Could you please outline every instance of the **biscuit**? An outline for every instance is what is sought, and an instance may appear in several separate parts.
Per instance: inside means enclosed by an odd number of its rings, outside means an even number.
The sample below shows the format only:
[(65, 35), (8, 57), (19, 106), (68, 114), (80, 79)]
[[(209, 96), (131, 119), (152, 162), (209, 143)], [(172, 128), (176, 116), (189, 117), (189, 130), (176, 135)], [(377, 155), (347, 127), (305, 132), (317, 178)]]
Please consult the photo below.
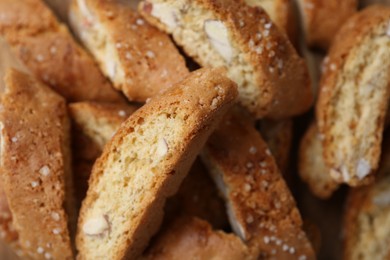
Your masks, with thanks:
[(292, 142), (293, 132), (293, 123), (291, 119), (287, 119), (278, 121), (270, 120), (262, 120), (258, 122), (257, 126), (263, 138), (270, 150), (279, 168), (284, 175), (286, 175), (288, 170), (290, 154)]
[(299, 157), (298, 162), (299, 174), (301, 178), (309, 187), (312, 193), (319, 198), (324, 199), (330, 198), (334, 191), (338, 189), (339, 185), (330, 175), (330, 172), (323, 159), (323, 150), (322, 146), (321, 137), (318, 132), (318, 129), (315, 123), (312, 123), (306, 132), (303, 138), (302, 138), (299, 150)]
[(177, 190), (202, 146), (215, 127), (221, 117), (233, 104), (237, 95), (236, 84), (224, 76), (226, 70), (220, 69), (202, 69), (192, 73), (182, 81), (171, 88), (163, 95), (155, 97), (126, 120), (111, 140), (105, 147), (102, 155), (94, 165), (86, 198), (83, 202), (79, 218), (77, 240), (77, 247), (79, 251), (79, 259), (121, 259), (125, 258), (134, 259), (141, 255), (151, 236), (155, 234), (162, 220), (164, 206), (166, 198), (172, 196)]
[(189, 73), (183, 58), (171, 40), (169, 36), (150, 25), (135, 11), (126, 3), (121, 0), (78, 0), (73, 2), (70, 14), (70, 21), (75, 32), (87, 48), (94, 56), (104, 74), (112, 81), (115, 88), (122, 91), (129, 100), (143, 102), (149, 98), (164, 91), (175, 83), (181, 80)]
[(197, 159), (192, 166), (190, 171), (186, 178), (185, 178), (178, 191), (174, 196), (168, 199), (164, 210), (165, 214), (164, 223), (169, 222), (181, 215), (186, 216), (191, 216), (200, 218), (208, 222), (213, 228), (226, 230), (229, 226), (229, 224), (223, 199), (221, 198), (217, 189), (207, 170), (199, 158)]
[(300, 12), (306, 42), (311, 47), (317, 47), (326, 50), (329, 48), (335, 35), (343, 24), (353, 15), (357, 12), (358, 2), (357, 0), (345, 0), (341, 1), (335, 0), (329, 0), (325, 1), (319, 0), (299, 0), (297, 1)]
[(294, 45), (297, 41), (298, 32), (297, 27), (296, 19), (294, 11), (294, 0), (244, 0), (245, 3), (251, 6), (257, 6), (263, 8), (267, 13), (273, 22), (281, 29), (286, 32), (290, 40)]
[(319, 132), (323, 135), (323, 153), (325, 162), (329, 168), (333, 179), (354, 186), (365, 184), (373, 180), (373, 174), (377, 168), (381, 150), (381, 144), (386, 112), (388, 107), (390, 88), (390, 34), (389, 30), (390, 8), (382, 6), (372, 6), (351, 17), (339, 31), (330, 50), (329, 55), (325, 61), (324, 72), (322, 77), (318, 103), (316, 109)]
[(225, 260), (223, 259), (235, 260), (256, 259), (251, 256), (247, 246), (236, 236), (233, 234), (228, 234), (221, 231), (213, 230), (209, 223), (196, 217), (188, 217), (186, 218), (179, 218), (174, 222), (163, 232), (157, 236), (156, 240), (142, 258), (144, 260), (148, 259), (159, 260), (165, 259), (170, 260), (193, 259), (204, 259)]
[(1, 184), (6, 196), (12, 216), (12, 224), (18, 235), (18, 242), (26, 256), (36, 259), (46, 258), (65, 259), (73, 259), (71, 240), (71, 227), (75, 211), (73, 203), (69, 132), (70, 128), (65, 100), (29, 75), (10, 68), (5, 75), (5, 90), (0, 99), (3, 108), (0, 112), (1, 132)]
[(79, 101), (90, 100), (112, 102), (124, 102), (123, 97), (113, 89), (110, 83), (101, 73), (91, 57), (75, 42), (65, 25), (58, 22), (50, 9), (39, 0), (25, 0), (21, 1), (7, 0), (0, 0), (0, 16), (3, 17), (0, 21), (0, 35), (3, 36), (11, 47), (14, 55), (21, 60), (32, 73), (39, 79), (51, 87), (69, 101)]
[(187, 54), (204, 67), (226, 66), (228, 70), (228, 76), (238, 84), (239, 96), (239, 103), (246, 108), (257, 118), (263, 117), (282, 118), (300, 114), (308, 110), (312, 103), (312, 96), (307, 68), (303, 60), (297, 53), (285, 35), (273, 23), (263, 9), (256, 7), (250, 7), (241, 1), (231, 0), (183, 0), (179, 1), (165, 0), (145, 0), (140, 3), (139, 11), (149, 22), (166, 32), (172, 34), (174, 40)]
[(351, 259), (387, 259), (390, 254), (390, 194), (390, 139), (387, 139), (383, 147), (387, 150), (383, 153), (378, 175), (378, 181), (368, 186), (352, 189), (349, 194), (345, 209), (344, 224), (344, 259), (348, 260)]
[(310, 243), (302, 229), (302, 220), (293, 198), (277, 167), (269, 149), (256, 129), (252, 126), (250, 121), (242, 120), (241, 116), (235, 114), (226, 116), (219, 127), (210, 138), (202, 152), (201, 157), (225, 198), (228, 211), (228, 215), (233, 231), (243, 239), (251, 249), (254, 254), (263, 259), (273, 258), (278, 259), (314, 259), (315, 255)]

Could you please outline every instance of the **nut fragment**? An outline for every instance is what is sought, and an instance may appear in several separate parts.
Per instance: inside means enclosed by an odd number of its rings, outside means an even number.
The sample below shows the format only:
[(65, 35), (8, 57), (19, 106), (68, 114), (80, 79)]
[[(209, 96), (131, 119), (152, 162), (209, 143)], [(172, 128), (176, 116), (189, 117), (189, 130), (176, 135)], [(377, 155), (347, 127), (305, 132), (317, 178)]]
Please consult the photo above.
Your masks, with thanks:
[(170, 5), (162, 3), (157, 3), (151, 4), (150, 2), (151, 8), (151, 15), (157, 18), (168, 27), (169, 30), (173, 30), (174, 28), (178, 26), (178, 22), (179, 12), (175, 8)]
[(157, 147), (157, 151), (156, 151), (159, 156), (163, 156), (167, 154), (168, 152), (168, 145), (165, 139), (163, 138), (161, 138), (158, 142)]
[(97, 236), (101, 235), (105, 232), (109, 230), (109, 224), (105, 216), (98, 216), (100, 217), (91, 218), (86, 221), (82, 229), (85, 234), (91, 236)]
[(209, 39), (209, 40), (211, 44), (220, 55), (229, 63), (231, 62), (233, 54), (233, 52), (229, 39), (228, 35), (228, 31), (226, 27), (221, 21), (217, 20), (206, 20), (204, 24), (204, 30)]

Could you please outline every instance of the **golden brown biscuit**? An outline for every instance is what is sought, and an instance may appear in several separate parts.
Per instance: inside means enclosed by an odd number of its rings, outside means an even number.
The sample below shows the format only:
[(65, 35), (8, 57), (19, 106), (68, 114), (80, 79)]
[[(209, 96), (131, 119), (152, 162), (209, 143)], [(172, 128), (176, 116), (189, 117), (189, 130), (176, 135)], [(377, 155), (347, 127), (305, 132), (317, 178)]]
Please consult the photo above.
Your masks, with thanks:
[(350, 191), (345, 209), (344, 226), (344, 259), (359, 259), (363, 260), (376, 259), (388, 259), (390, 252), (389, 243), (390, 245), (390, 148), (390, 139), (388, 138), (384, 144), (384, 152), (382, 156), (380, 167), (378, 171), (379, 176), (377, 182), (365, 187), (359, 187)]
[(1, 132), (1, 184), (5, 192), (12, 216), (12, 224), (18, 235), (19, 244), (26, 256), (36, 259), (72, 259), (73, 255), (69, 227), (75, 212), (73, 201), (70, 153), (69, 126), (65, 100), (29, 75), (10, 68), (5, 75), (5, 92), (0, 96), (2, 107), (0, 112)]
[(141, 2), (139, 9), (142, 15), (150, 22), (166, 32), (170, 33), (177, 44), (183, 47), (185, 52), (202, 66), (207, 67), (226, 66), (228, 70), (228, 76), (238, 84), (239, 90), (239, 103), (246, 108), (257, 118), (266, 116), (276, 118), (286, 117), (303, 113), (312, 105), (312, 94), (306, 65), (284, 34), (273, 23), (263, 9), (249, 6), (241, 1), (231, 0), (183, 0), (179, 1), (167, 0), (146, 0)]
[(227, 217), (224, 202), (220, 196), (216, 186), (210, 177), (207, 170), (199, 158), (197, 159), (192, 166), (188, 176), (185, 178), (178, 191), (174, 196), (168, 199), (164, 210), (165, 214), (164, 222), (170, 222), (172, 219), (176, 219), (180, 215), (197, 217), (209, 222), (214, 229), (225, 229), (229, 227), (229, 223)]
[(390, 7), (378, 6), (372, 6), (351, 17), (339, 31), (330, 50), (329, 55), (325, 62), (325, 69), (321, 81), (321, 86), (317, 108), (317, 120), (319, 131), (323, 136), (324, 159), (330, 170), (332, 177), (338, 182), (343, 182), (353, 186), (369, 183), (373, 180), (373, 174), (377, 168), (380, 156), (382, 136), (386, 112), (389, 104), (390, 84), (390, 33), (389, 29)]
[(126, 3), (121, 0), (75, 0), (72, 5), (70, 15), (70, 20), (74, 30), (84, 44), (94, 56), (99, 64), (102, 71), (113, 83), (115, 87), (123, 92), (129, 100), (142, 102), (153, 96), (162, 92), (185, 77), (189, 73), (184, 60), (174, 45), (169, 36), (150, 25)]
[(156, 240), (142, 258), (143, 259), (164, 260), (162, 259), (170, 260), (193, 259), (236, 260), (256, 259), (251, 256), (248, 248), (238, 237), (233, 234), (227, 234), (222, 231), (217, 231), (212, 229), (211, 225), (207, 222), (198, 218), (191, 217), (177, 219), (163, 232), (157, 236)]
[(318, 131), (316, 124), (312, 123), (301, 141), (299, 152), (299, 158), (298, 162), (299, 174), (301, 178), (309, 187), (312, 193), (316, 196), (320, 198), (325, 199), (329, 198), (333, 193), (333, 192), (339, 188), (339, 184), (330, 176), (330, 170), (326, 165), (323, 158), (323, 150), (322, 146), (321, 137)]
[(221, 117), (233, 104), (237, 95), (236, 84), (225, 76), (225, 70), (220, 69), (203, 69), (193, 72), (185, 79), (171, 88), (163, 95), (157, 96), (129, 117), (106, 146), (101, 157), (95, 163), (90, 180), (87, 196), (83, 203), (78, 224), (77, 247), (79, 251), (79, 259), (120, 259), (125, 258), (134, 259), (140, 255), (151, 237), (157, 230), (161, 222), (166, 198), (173, 195), (177, 190), (202, 146), (215, 127)]
[(218, 128), (209, 139), (202, 153), (201, 157), (208, 168), (218, 187), (225, 197), (230, 222), (235, 233), (239, 235), (248, 245), (254, 254), (260, 258), (269, 259), (314, 259), (315, 255), (306, 235), (302, 230), (302, 221), (294, 200), (278, 169), (269, 149), (250, 121), (243, 120), (240, 116), (234, 114), (226, 116)]
[(54, 15), (49, 8), (45, 6), (41, 0), (25, 0), (21, 1), (7, 0), (0, 0), (0, 16), (3, 17), (0, 21), (0, 35), (3, 36), (10, 45), (14, 54), (27, 66), (36, 77), (50, 86), (69, 101), (79, 101), (90, 100), (112, 102), (121, 102), (124, 100), (120, 94), (113, 89), (111, 85), (101, 73), (92, 59), (74, 40), (65, 26), (57, 21)]
[(311, 47), (318, 47), (327, 50), (330, 46), (334, 37), (340, 28), (351, 16), (357, 12), (358, 2), (357, 0), (325, 0), (327, 1), (319, 0), (298, 0), (297, 2), (300, 10), (304, 33), (307, 44)]

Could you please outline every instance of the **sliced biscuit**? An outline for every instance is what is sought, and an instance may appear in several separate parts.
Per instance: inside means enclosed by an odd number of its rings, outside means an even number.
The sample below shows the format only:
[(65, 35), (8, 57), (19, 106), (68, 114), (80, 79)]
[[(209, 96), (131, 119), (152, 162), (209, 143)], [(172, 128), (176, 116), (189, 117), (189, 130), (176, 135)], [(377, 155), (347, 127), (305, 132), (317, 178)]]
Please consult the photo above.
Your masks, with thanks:
[(236, 115), (228, 115), (209, 139), (202, 153), (202, 158), (225, 198), (230, 222), (235, 233), (242, 238), (259, 258), (289, 259), (293, 258), (300, 259), (314, 259), (314, 252), (305, 234), (302, 230), (302, 221), (294, 200), (288, 188), (279, 171), (268, 147), (251, 123)]
[(233, 104), (237, 94), (236, 85), (226, 77), (224, 69), (202, 69), (192, 73), (161, 96), (157, 96), (129, 117), (106, 146), (101, 157), (96, 162), (93, 169), (86, 198), (83, 202), (78, 224), (77, 247), (79, 251), (79, 259), (120, 259), (125, 258), (134, 259), (141, 255), (151, 236), (155, 234), (161, 222), (166, 198), (173, 195), (177, 190), (207, 138), (211, 133), (222, 116)]
[(49, 8), (43, 4), (42, 0), (25, 0), (21, 1), (7, 0), (0, 0), (0, 16), (3, 17), (0, 21), (0, 35), (3, 36), (10, 45), (14, 54), (31, 70), (36, 77), (44, 82), (69, 101), (80, 101), (89, 100), (113, 102), (123, 101), (124, 100), (120, 94), (114, 90), (109, 82), (102, 74), (93, 60), (74, 40), (65, 25), (59, 23)]
[(312, 105), (312, 97), (309, 78), (306, 65), (284, 34), (273, 23), (263, 9), (256, 7), (250, 7), (241, 1), (231, 0), (182, 0), (178, 1), (168, 0), (146, 0), (141, 2), (139, 9), (142, 15), (150, 22), (166, 32), (172, 34), (173, 38), (178, 45), (182, 46), (184, 51), (202, 66), (209, 67), (226, 66), (228, 70), (228, 76), (238, 84), (239, 96), (239, 103), (258, 118), (266, 116), (276, 118), (292, 116), (305, 112)]
[(330, 175), (330, 170), (326, 165), (323, 158), (323, 151), (321, 139), (318, 129), (315, 123), (312, 123), (301, 141), (299, 152), (299, 158), (298, 162), (299, 174), (301, 178), (309, 187), (312, 193), (316, 196), (323, 199), (327, 199), (332, 195), (334, 191), (338, 189), (339, 185)]
[(175, 83), (179, 81), (189, 73), (184, 60), (171, 40), (169, 36), (150, 25), (135, 11), (126, 2), (119, 0), (78, 0), (73, 2), (70, 14), (71, 23), (74, 30), (84, 44), (95, 57), (102, 71), (113, 83), (115, 87), (123, 92), (129, 100), (142, 102), (164, 91)]
[(73, 203), (69, 131), (70, 129), (65, 100), (29, 75), (10, 68), (5, 75), (5, 90), (1, 97), (2, 110), (0, 111), (1, 133), (1, 181), (12, 215), (12, 224), (18, 235), (18, 242), (26, 256), (36, 259), (46, 258), (65, 259), (72, 259), (73, 255), (69, 228), (73, 219), (75, 211)]
[(247, 246), (238, 237), (233, 234), (227, 234), (221, 231), (213, 230), (210, 224), (203, 220), (193, 217), (184, 218), (178, 219), (169, 226), (163, 233), (159, 234), (149, 250), (145, 253), (142, 259), (165, 260), (197, 259), (230, 260), (243, 260), (256, 259), (251, 256)]
[(373, 180), (373, 174), (378, 167), (381, 150), (381, 144), (386, 112), (389, 104), (390, 84), (390, 8), (382, 6), (372, 6), (351, 17), (337, 34), (325, 63), (317, 108), (317, 123), (320, 133), (323, 137), (324, 160), (330, 169), (331, 176), (338, 182), (343, 182), (353, 186), (369, 183)]

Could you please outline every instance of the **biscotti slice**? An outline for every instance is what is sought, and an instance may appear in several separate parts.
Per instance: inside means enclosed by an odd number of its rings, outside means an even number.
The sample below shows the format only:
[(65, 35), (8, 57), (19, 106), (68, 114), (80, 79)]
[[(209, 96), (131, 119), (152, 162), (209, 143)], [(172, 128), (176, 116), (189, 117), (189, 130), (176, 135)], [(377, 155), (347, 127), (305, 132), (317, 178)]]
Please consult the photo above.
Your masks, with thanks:
[(323, 199), (327, 199), (332, 195), (334, 191), (338, 189), (339, 185), (330, 175), (330, 172), (323, 159), (323, 151), (321, 139), (318, 129), (315, 123), (312, 123), (306, 132), (301, 142), (299, 152), (299, 158), (298, 162), (299, 174), (301, 178), (309, 187), (312, 193), (316, 196)]
[(12, 224), (18, 235), (19, 243), (25, 255), (35, 259), (72, 259), (73, 255), (69, 227), (74, 213), (74, 209), (71, 186), (72, 182), (70, 159), (69, 123), (65, 100), (53, 91), (30, 76), (11, 68), (5, 75), (5, 90), (0, 97), (2, 108), (0, 112), (1, 132), (1, 152), (0, 156), (1, 168), (1, 184), (6, 196), (12, 215)]
[(116, 91), (112, 87), (108, 80), (103, 76), (98, 67), (88, 53), (85, 52), (74, 40), (65, 25), (59, 23), (49, 8), (40, 0), (25, 0), (21, 1), (7, 0), (0, 0), (0, 16), (3, 17), (0, 21), (0, 35), (3, 36), (10, 45), (15, 56), (19, 58), (31, 71), (36, 77), (44, 82), (69, 101), (81, 101), (90, 100), (112, 102), (121, 102), (125, 99)]
[(323, 141), (324, 159), (330, 170), (332, 177), (338, 182), (343, 182), (353, 186), (360, 185), (372, 181), (380, 157), (382, 136), (386, 113), (389, 104), (390, 82), (390, 35), (389, 31), (390, 7), (374, 6), (368, 8), (353, 16), (348, 21), (340, 30), (335, 39), (325, 62), (325, 69), (322, 77), (319, 98), (317, 105), (317, 121), (320, 134), (324, 137)]
[(297, 0), (300, 12), (306, 42), (311, 47), (317, 47), (327, 51), (330, 46), (334, 37), (342, 25), (353, 15), (357, 12), (358, 2), (357, 0), (345, 0), (341, 1), (337, 0), (329, 0), (325, 1), (319, 0)]
[(378, 259), (389, 259), (390, 251), (390, 160), (390, 139), (387, 139), (383, 146), (385, 150), (382, 156), (381, 164), (378, 173), (379, 177), (376, 183), (369, 186), (356, 188), (350, 191), (345, 209), (344, 228), (344, 259), (359, 259), (363, 260)]
[(179, 218), (168, 227), (162, 233), (158, 235), (155, 241), (141, 259), (160, 260), (204, 259), (223, 260), (240, 260), (257, 259), (251, 256), (248, 248), (238, 237), (233, 234), (228, 234), (222, 231), (213, 230), (209, 223), (196, 217), (189, 217), (185, 218)]
[(172, 34), (173, 38), (178, 45), (182, 46), (185, 52), (202, 66), (207, 67), (226, 66), (228, 70), (228, 76), (238, 84), (239, 96), (239, 103), (246, 108), (257, 118), (266, 116), (275, 118), (286, 117), (303, 113), (312, 105), (312, 97), (306, 64), (298, 55), (285, 34), (280, 31), (273, 23), (263, 9), (256, 7), (250, 7), (241, 1), (231, 0), (182, 0), (178, 1), (168, 0), (145, 0), (140, 3), (139, 9), (142, 15), (150, 22), (166, 32)]
[(257, 123), (257, 126), (263, 138), (270, 150), (279, 168), (284, 175), (286, 175), (289, 164), (290, 153), (291, 149), (293, 133), (293, 123), (291, 119), (274, 121), (276, 120), (262, 120)]
[(241, 116), (233, 114), (225, 117), (218, 128), (210, 138), (202, 152), (201, 157), (225, 198), (228, 211), (228, 216), (234, 232), (242, 238), (259, 258), (270, 259), (314, 259), (314, 254), (311, 245), (302, 229), (302, 221), (294, 200), (285, 182), (282, 177), (268, 147), (251, 123), (243, 120)]
[(79, 102), (77, 103), (73, 103), (69, 105), (69, 110), (73, 121), (82, 129), (83, 133), (90, 138), (103, 150), (104, 146), (111, 138), (119, 128), (122, 123), (134, 112), (139, 108), (134, 105), (116, 104), (92, 102)]
[(226, 211), (223, 199), (220, 196), (218, 190), (201, 160), (197, 159), (192, 166), (189, 173), (182, 183), (177, 193), (172, 197), (168, 199), (164, 211), (165, 212), (164, 223), (169, 222), (181, 215), (184, 216), (192, 216), (200, 218), (210, 223), (213, 228), (226, 230), (230, 226), (227, 218)]
[(73, 2), (70, 14), (70, 20), (73, 28), (83, 43), (94, 56), (103, 72), (113, 83), (115, 87), (123, 92), (129, 100), (142, 102), (153, 96), (162, 92), (185, 77), (189, 73), (184, 60), (171, 40), (169, 36), (150, 25), (127, 3), (121, 0), (78, 0)]
[(298, 35), (297, 24), (295, 15), (294, 10), (294, 0), (244, 0), (246, 4), (263, 8), (267, 13), (273, 22), (282, 30), (287, 33), (290, 40), (293, 44), (296, 43)]
[(95, 163), (89, 183), (87, 197), (83, 202), (78, 225), (77, 245), (80, 259), (135, 259), (140, 255), (151, 237), (157, 231), (162, 219), (162, 211), (166, 198), (173, 195), (177, 190), (207, 138), (214, 129), (220, 118), (233, 104), (237, 95), (236, 84), (226, 77), (224, 69), (202, 69), (192, 73), (182, 81), (171, 88), (163, 95), (157, 96), (129, 117), (106, 146), (101, 157)]

